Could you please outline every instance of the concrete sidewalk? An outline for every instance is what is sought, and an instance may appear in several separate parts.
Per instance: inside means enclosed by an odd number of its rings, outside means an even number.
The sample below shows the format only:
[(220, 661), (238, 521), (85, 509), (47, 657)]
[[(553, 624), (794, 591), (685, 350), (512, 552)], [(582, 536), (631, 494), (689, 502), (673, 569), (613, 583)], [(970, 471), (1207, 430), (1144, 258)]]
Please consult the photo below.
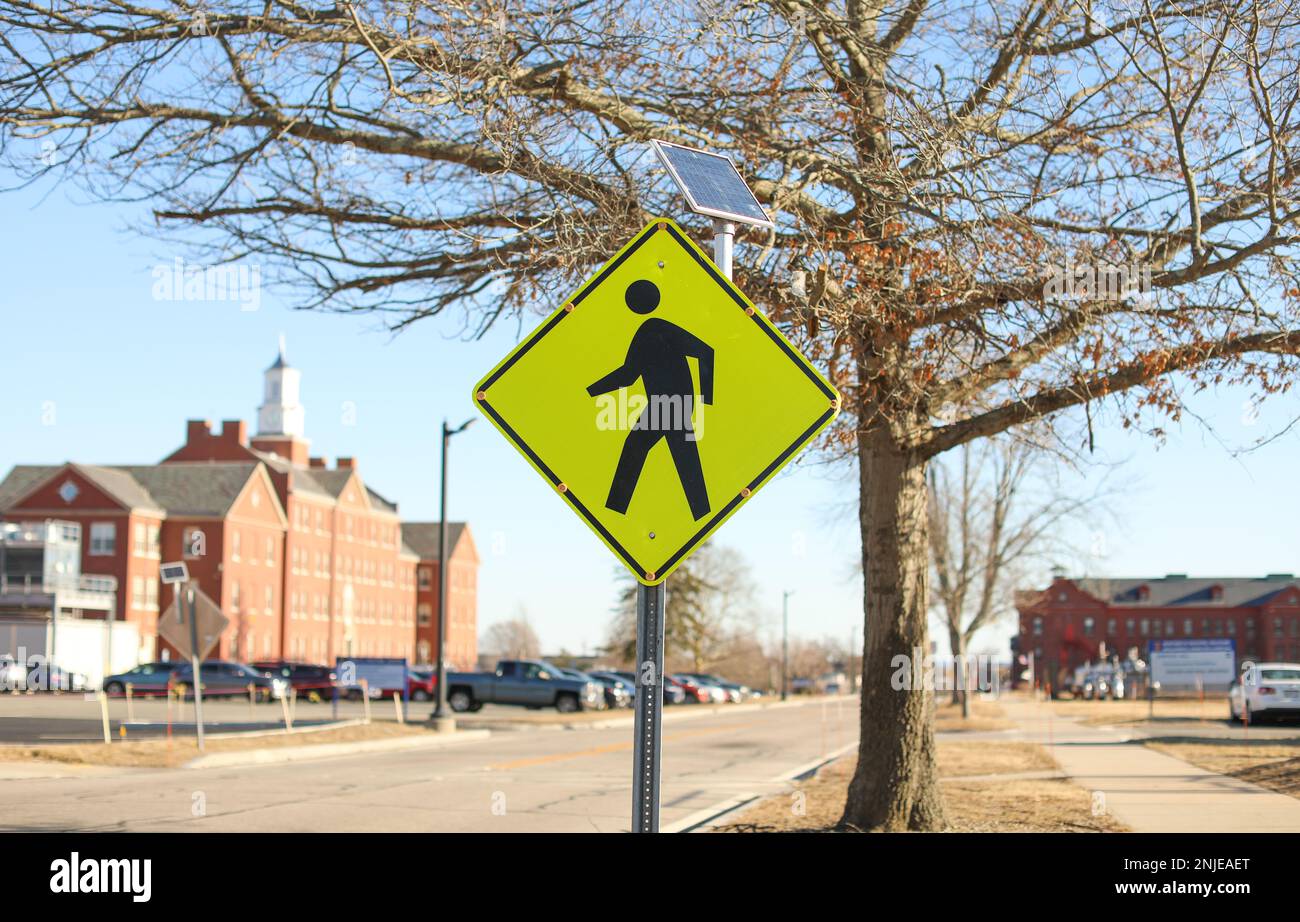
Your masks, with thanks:
[(1209, 771), (1145, 747), (1136, 737), (1117, 730), (1086, 726), (1073, 719), (1052, 718), (1046, 705), (1031, 701), (1003, 698), (999, 703), (1018, 728), (1015, 737), (1044, 745), (1072, 781), (1088, 790), (1103, 794), (1105, 811), (1137, 832), (1300, 832), (1300, 800)]

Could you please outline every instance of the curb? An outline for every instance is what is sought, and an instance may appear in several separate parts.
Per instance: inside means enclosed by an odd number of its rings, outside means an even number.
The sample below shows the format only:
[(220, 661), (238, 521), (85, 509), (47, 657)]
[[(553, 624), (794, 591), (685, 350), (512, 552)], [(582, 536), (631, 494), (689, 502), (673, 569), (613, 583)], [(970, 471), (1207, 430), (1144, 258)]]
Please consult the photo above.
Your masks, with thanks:
[[(713, 829), (752, 805), (775, 794), (745, 793), (716, 803), (661, 828), (660, 833), (693, 833)], [(773, 783), (787, 783), (804, 780), (814, 776), (823, 768), (858, 747), (859, 743), (854, 741), (769, 780)]]
[(182, 768), (189, 769), (227, 768), (314, 760), (366, 753), (443, 747), (487, 739), (492, 733), (488, 730), (463, 730), (445, 736), (413, 737), (341, 743), (332, 743), (234, 751), (200, 756), (185, 763)]
[[(821, 703), (856, 701), (856, 696), (817, 696), (794, 700), (741, 704), (673, 705), (663, 712), (663, 723), (677, 722), (713, 716), (806, 706)], [(533, 730), (598, 730), (633, 726), (636, 719), (632, 709), (625, 709), (627, 713), (621, 716), (589, 721), (546, 722), (521, 720), (516, 721), (505, 718), (485, 718), (480, 721), (466, 721), (463, 715), (457, 718), (464, 726), (477, 727), (509, 732)]]

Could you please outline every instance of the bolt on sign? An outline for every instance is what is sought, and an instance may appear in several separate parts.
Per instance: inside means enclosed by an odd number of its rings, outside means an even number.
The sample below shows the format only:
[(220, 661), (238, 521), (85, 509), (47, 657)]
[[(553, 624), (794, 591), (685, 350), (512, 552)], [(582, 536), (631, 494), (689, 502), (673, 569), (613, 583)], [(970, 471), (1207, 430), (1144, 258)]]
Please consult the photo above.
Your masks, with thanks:
[(624, 564), (646, 585), (657, 585), (831, 422), (839, 408), (838, 392), (672, 220), (660, 219), (649, 224), (477, 384), (473, 399), (489, 419)]

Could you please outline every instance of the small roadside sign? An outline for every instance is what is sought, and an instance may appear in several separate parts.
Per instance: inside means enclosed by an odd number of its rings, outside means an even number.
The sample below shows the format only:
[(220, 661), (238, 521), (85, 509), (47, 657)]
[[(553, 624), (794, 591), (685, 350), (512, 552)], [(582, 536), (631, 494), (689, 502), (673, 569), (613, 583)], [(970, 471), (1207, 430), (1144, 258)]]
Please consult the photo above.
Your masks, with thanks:
[(187, 617), (180, 614), (175, 600), (159, 618), (157, 626), (158, 634), (179, 652), (182, 657), (203, 659), (217, 643), (229, 623), (218, 605), (199, 589), (193, 589), (197, 642), (198, 649), (194, 649), (191, 643), (191, 632)]
[(1162, 688), (1228, 685), (1237, 677), (1235, 642), (1232, 638), (1150, 640), (1148, 646), (1151, 680), (1160, 683)]
[(643, 585), (658, 585), (833, 420), (840, 405), (837, 391), (673, 221), (653, 220), (476, 385), (473, 401)]

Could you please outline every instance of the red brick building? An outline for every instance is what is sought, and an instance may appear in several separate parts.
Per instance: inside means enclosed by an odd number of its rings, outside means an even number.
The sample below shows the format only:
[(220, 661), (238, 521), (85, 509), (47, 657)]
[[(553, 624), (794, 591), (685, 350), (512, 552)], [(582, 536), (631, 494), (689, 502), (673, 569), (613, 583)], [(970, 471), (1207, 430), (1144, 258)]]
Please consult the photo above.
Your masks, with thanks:
[[(477, 576), (479, 557), (469, 529), (465, 523), (448, 522), (448, 596), (447, 661), (453, 668), (471, 670), (477, 667)], [(439, 561), (440, 528), (438, 522), (403, 523), (402, 532), (404, 542), (418, 555), (416, 657), (418, 663), (434, 662), (432, 652), (437, 649), (440, 580)]]
[[(286, 363), (282, 346), (276, 361), (267, 371), (257, 434), (250, 439), (244, 421), (225, 421), (217, 433), (207, 421), (189, 420), (184, 444), (156, 465), (110, 467), (74, 464), (15, 467), (0, 484), (0, 521), (56, 520), (77, 522), (82, 528), (82, 573), (116, 576), (119, 588), (115, 616), (140, 627), (142, 659), (155, 656), (156, 620), (169, 601), (158, 579), (162, 560), (184, 559), (201, 589), (220, 604), (232, 624), (213, 655), (237, 659), (282, 658), (329, 663), (338, 655), (399, 656), (427, 662), (437, 643), (437, 525), (422, 522), (412, 526), (421, 553), (406, 545), (397, 506), (366, 485), (353, 458), (339, 458), (334, 467), (309, 454), (299, 396), (300, 373)], [(478, 558), (467, 525), (451, 524), (448, 649), (456, 665), (472, 665), (476, 658), (476, 591)], [(418, 566), (435, 592), (416, 587)]]
[(1295, 661), (1300, 659), (1300, 582), (1290, 573), (1254, 578), (1191, 578), (1177, 573), (1158, 578), (1106, 578), (1070, 579), (1059, 575), (1046, 590), (1018, 593), (1019, 632), (1015, 643), (1022, 654), (1034, 653), (1036, 683), (1058, 686), (1062, 678), (1079, 666), (1115, 652), (1123, 657), (1134, 646), (1145, 659), (1148, 641), (1178, 638), (1234, 638), (1239, 661)]

